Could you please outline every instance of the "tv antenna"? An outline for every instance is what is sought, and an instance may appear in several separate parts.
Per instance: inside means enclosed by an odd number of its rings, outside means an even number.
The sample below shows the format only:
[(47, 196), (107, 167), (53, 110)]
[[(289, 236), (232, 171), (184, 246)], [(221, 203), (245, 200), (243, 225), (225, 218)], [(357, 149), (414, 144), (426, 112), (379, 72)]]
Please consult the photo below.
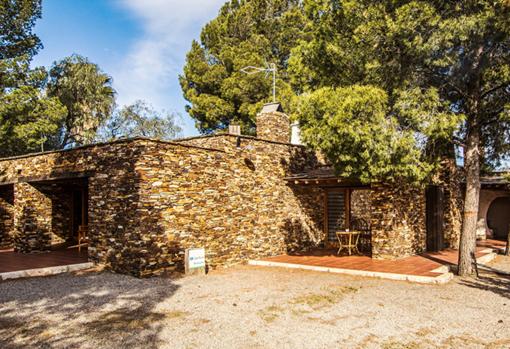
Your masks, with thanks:
[(241, 69), (240, 71), (246, 74), (250, 75), (258, 73), (264, 72), (266, 77), (271, 73), (272, 73), (273, 81), (272, 87), (273, 103), (276, 103), (276, 76), (277, 68), (275, 64), (273, 63), (267, 64), (266, 62), (266, 67), (247, 66)]

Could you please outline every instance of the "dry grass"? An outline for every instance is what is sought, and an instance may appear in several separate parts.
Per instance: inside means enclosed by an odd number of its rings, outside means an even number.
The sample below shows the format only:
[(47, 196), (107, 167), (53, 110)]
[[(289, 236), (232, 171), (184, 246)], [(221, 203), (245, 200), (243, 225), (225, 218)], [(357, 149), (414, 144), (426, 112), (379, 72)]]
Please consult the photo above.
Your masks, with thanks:
[(271, 305), (263, 309), (258, 312), (259, 317), (263, 320), (268, 323), (274, 322), (284, 311), (284, 309), (280, 307), (275, 305)]
[[(392, 337), (382, 342), (381, 347), (383, 349), (424, 349), (443, 348), (447, 349), (468, 348), (499, 349), (506, 349), (510, 348), (510, 339), (505, 339), (488, 342), (484, 341), (469, 334), (450, 336), (438, 342), (428, 338), (422, 338), (433, 333), (427, 329), (423, 329), (415, 333), (423, 339), (419, 339), (410, 341), (403, 341)], [(375, 337), (370, 339), (375, 343), (379, 338)]]
[[(318, 310), (326, 307), (331, 306), (339, 302), (343, 299), (346, 294), (357, 292), (360, 289), (355, 287), (333, 286), (323, 288), (323, 292), (319, 293), (312, 293), (295, 297), (290, 302), (291, 304), (296, 305), (304, 305), (314, 310)], [(295, 313), (301, 312), (306, 313), (306, 310), (298, 309)]]

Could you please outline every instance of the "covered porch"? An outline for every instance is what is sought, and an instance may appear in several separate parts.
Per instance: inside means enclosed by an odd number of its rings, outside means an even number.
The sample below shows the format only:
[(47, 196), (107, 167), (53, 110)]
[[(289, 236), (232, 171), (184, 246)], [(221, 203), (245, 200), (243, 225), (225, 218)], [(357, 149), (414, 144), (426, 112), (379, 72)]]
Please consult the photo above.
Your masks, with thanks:
[(64, 247), (43, 253), (24, 254), (15, 252), (13, 249), (6, 249), (0, 250), (0, 280), (12, 279), (26, 277), (51, 275), (65, 272), (91, 268), (94, 264), (88, 261), (88, 254), (86, 248), (78, 249), (77, 245), (72, 247)]
[(443, 236), (437, 227), (442, 225), (443, 216), (435, 213), (441, 209), (441, 197), (436, 195), (436, 191), (402, 184), (362, 183), (356, 180), (340, 178), (335, 175), (332, 168), (324, 166), (285, 178), (289, 186), (296, 192), (320, 193), (320, 199), (314, 198), (313, 206), (322, 213), (315, 221), (321, 221), (322, 232), (314, 237), (314, 241), (302, 249), (321, 249), (331, 254), (336, 248), (335, 255), (362, 255), (368, 258), (387, 260), (396, 260), (426, 252), (440, 251), (443, 245), (439, 238)]
[(0, 280), (24, 277), (48, 275), (90, 267), (86, 236), (88, 220), (88, 175), (81, 173), (58, 176), (34, 177), (22, 177), (12, 183), (0, 183)]

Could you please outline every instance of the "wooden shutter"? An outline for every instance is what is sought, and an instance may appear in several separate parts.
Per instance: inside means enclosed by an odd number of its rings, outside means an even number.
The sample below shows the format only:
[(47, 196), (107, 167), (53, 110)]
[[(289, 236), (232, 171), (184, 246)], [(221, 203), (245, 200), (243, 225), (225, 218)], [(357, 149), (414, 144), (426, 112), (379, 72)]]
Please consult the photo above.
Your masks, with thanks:
[(328, 239), (329, 242), (337, 242), (336, 231), (345, 229), (346, 219), (345, 211), (346, 209), (346, 199), (344, 190), (337, 190), (333, 191), (327, 191), (327, 217)]

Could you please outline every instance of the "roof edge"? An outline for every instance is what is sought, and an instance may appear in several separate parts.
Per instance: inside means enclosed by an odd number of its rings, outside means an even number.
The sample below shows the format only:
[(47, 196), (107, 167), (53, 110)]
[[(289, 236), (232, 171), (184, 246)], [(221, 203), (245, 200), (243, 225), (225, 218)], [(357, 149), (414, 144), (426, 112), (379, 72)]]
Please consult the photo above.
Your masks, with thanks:
[(141, 141), (145, 141), (157, 143), (173, 145), (183, 147), (199, 149), (203, 150), (220, 152), (224, 152), (223, 150), (214, 148), (203, 147), (189, 144), (185, 144), (181, 143), (176, 140), (169, 141), (165, 140), (156, 139), (145, 137), (133, 137), (131, 138), (123, 138), (111, 141), (94, 143), (75, 147), (72, 148), (55, 150), (41, 152), (29, 153), (15, 156), (0, 158), (0, 162), (8, 161), (32, 157), (52, 154), (69, 152), (95, 147), (101, 147), (110, 145), (114, 144), (127, 143)]
[(191, 140), (196, 139), (201, 139), (217, 137), (233, 137), (253, 140), (268, 143), (283, 145), (301, 148), (306, 148), (306, 145), (300, 144), (293, 144), (289, 142), (284, 142), (274, 141), (253, 136), (243, 135), (237, 135), (228, 133), (219, 133), (208, 135), (203, 135), (187, 137), (174, 140), (174, 142), (179, 142)]

